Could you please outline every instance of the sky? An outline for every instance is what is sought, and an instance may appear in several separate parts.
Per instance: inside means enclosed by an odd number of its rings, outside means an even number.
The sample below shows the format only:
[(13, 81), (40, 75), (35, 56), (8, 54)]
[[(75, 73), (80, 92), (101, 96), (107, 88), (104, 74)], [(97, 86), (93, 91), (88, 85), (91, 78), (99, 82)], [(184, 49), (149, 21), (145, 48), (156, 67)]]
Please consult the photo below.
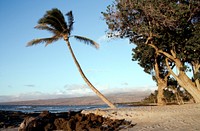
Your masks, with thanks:
[(152, 80), (151, 76), (143, 72), (143, 70), (137, 63), (132, 61), (132, 49), (134, 45), (129, 43), (128, 39), (108, 39), (106, 36), (107, 26), (101, 12), (105, 12), (107, 6), (113, 2), (113, 0), (30, 0), (1, 0), (0, 3), (0, 38), (0, 102), (39, 99), (50, 99), (68, 97), (76, 97), (94, 94), (87, 86), (81, 77), (75, 65), (64, 40), (60, 40), (46, 47), (42, 44), (30, 47), (26, 47), (27, 42), (28, 42), (35, 38), (42, 38), (52, 36), (48, 32), (34, 29), (39, 19), (44, 15), (47, 10), (51, 10), (53, 8), (58, 8), (65, 14), (71, 10), (72, 10), (75, 20), (73, 34), (87, 37), (99, 43), (100, 47), (98, 50), (90, 46), (70, 38), (71, 45), (78, 60), (84, 72), (93, 85), (101, 92), (105, 94), (120, 92), (128, 92), (136, 90), (144, 90), (153, 89), (156, 87), (156, 83)]

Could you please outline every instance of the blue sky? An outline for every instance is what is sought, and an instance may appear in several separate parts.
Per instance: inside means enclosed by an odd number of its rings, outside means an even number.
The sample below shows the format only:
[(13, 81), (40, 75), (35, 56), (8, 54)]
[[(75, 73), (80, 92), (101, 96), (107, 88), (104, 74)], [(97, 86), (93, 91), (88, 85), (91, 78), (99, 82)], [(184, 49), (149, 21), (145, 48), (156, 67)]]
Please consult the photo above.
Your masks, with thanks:
[(73, 39), (70, 40), (75, 54), (83, 70), (90, 81), (104, 94), (127, 91), (152, 89), (157, 85), (152, 81), (151, 76), (143, 72), (143, 69), (135, 62), (131, 61), (131, 50), (134, 45), (129, 44), (128, 40), (110, 40), (106, 38), (106, 33), (107, 27), (100, 12), (107, 10), (106, 8), (113, 0), (90, 0), (85, 1), (79, 0), (16, 0), (0, 0), (0, 15), (1, 19), (0, 28), (0, 81), (0, 101), (39, 99), (80, 96), (94, 94), (86, 85), (82, 79), (72, 59), (65, 42), (61, 40), (46, 47), (43, 44), (31, 47), (26, 47), (26, 43), (35, 38), (47, 37), (51, 35), (48, 32), (34, 29), (37, 24), (37, 21), (44, 15), (46, 11), (55, 8), (59, 8), (64, 14), (71, 10), (73, 11), (75, 20), (73, 34), (87, 37), (97, 41), (100, 45), (100, 49), (97, 50), (92, 47)]

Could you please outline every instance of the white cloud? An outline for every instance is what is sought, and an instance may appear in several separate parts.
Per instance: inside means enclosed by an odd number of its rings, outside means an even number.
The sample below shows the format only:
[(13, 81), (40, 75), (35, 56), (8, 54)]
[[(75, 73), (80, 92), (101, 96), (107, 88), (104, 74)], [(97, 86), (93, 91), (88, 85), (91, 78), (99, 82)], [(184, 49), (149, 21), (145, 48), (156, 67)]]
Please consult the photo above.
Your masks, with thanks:
[(98, 44), (99, 43), (108, 42), (112, 40), (112, 38), (108, 38), (108, 36), (106, 35), (104, 35), (100, 37), (97, 39)]
[(83, 90), (89, 89), (87, 88), (89, 87), (85, 84), (80, 85), (78, 84), (73, 84), (71, 85), (65, 85), (64, 88), (69, 91)]
[[(33, 92), (29, 92), (18, 94), (14, 96), (0, 96), (0, 102), (20, 101), (32, 100), (43, 99), (49, 99), (62, 98), (79, 97), (84, 96), (88, 96), (95, 95), (95, 93), (85, 84), (74, 84), (70, 85), (66, 85), (62, 88), (64, 89), (59, 89), (54, 92), (50, 93), (41, 92), (39, 91)], [(103, 94), (124, 93), (127, 92), (131, 92), (146, 91), (153, 92), (158, 87), (152, 86), (138, 87), (132, 87), (127, 83), (125, 82), (121, 84), (120, 87), (112, 87), (109, 85), (105, 85), (95, 84), (95, 87)]]

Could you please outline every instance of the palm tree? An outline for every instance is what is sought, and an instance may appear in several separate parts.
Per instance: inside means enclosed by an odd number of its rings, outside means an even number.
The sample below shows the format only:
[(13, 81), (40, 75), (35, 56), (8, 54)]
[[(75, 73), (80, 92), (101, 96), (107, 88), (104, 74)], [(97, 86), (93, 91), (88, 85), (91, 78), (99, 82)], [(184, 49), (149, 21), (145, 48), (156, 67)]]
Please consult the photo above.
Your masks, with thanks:
[(45, 47), (46, 46), (58, 40), (63, 38), (65, 40), (68, 47), (75, 63), (83, 79), (87, 84), (106, 104), (112, 108), (116, 108), (116, 106), (109, 101), (106, 97), (97, 90), (87, 78), (81, 68), (74, 54), (69, 41), (69, 38), (73, 37), (74, 38), (80, 41), (93, 46), (96, 48), (100, 47), (99, 46), (96, 42), (88, 38), (80, 36), (72, 35), (71, 34), (71, 33), (73, 29), (74, 18), (71, 10), (70, 12), (69, 12), (65, 15), (68, 17), (68, 21), (66, 22), (64, 17), (62, 13), (59, 9), (55, 8), (54, 9), (47, 11), (45, 15), (38, 21), (38, 25), (34, 28), (42, 30), (46, 30), (52, 33), (53, 35), (52, 37), (48, 38), (33, 39), (32, 41), (28, 42), (27, 46), (30, 46), (35, 45), (41, 43), (46, 43)]

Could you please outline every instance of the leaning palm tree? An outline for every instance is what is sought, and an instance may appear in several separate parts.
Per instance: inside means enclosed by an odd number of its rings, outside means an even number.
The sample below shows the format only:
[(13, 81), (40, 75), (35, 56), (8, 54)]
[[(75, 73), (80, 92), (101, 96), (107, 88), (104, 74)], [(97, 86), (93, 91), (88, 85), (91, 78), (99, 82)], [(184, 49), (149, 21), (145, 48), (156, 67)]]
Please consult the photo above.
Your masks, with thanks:
[(46, 46), (60, 39), (64, 39), (65, 40), (68, 47), (75, 63), (82, 77), (87, 84), (96, 94), (98, 96), (109, 106), (112, 108), (116, 108), (106, 97), (97, 90), (87, 78), (81, 68), (74, 54), (69, 41), (69, 38), (73, 38), (72, 37), (80, 41), (93, 46), (96, 48), (100, 47), (99, 46), (97, 43), (92, 40), (85, 37), (73, 35), (71, 35), (71, 33), (73, 29), (74, 18), (71, 10), (70, 12), (69, 12), (65, 15), (68, 17), (68, 21), (66, 22), (64, 17), (62, 13), (59, 9), (54, 8), (54, 9), (47, 11), (45, 15), (38, 21), (38, 25), (34, 28), (42, 30), (46, 30), (52, 33), (53, 35), (52, 37), (48, 38), (33, 39), (32, 41), (28, 42), (27, 46), (30, 46), (35, 45), (41, 43), (46, 43), (45, 47)]

